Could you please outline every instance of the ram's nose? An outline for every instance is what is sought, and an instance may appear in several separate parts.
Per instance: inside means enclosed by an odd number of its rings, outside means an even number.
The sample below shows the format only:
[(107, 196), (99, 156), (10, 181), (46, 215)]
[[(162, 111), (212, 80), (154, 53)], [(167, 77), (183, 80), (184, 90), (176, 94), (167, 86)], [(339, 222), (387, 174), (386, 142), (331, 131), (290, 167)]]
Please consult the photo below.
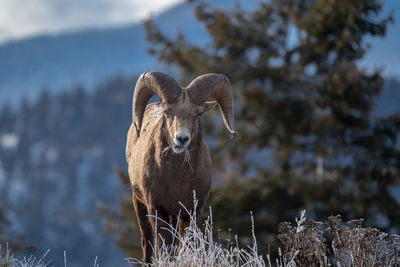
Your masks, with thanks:
[(176, 135), (177, 145), (181, 146), (185, 146), (187, 145), (189, 140), (189, 136), (187, 135)]

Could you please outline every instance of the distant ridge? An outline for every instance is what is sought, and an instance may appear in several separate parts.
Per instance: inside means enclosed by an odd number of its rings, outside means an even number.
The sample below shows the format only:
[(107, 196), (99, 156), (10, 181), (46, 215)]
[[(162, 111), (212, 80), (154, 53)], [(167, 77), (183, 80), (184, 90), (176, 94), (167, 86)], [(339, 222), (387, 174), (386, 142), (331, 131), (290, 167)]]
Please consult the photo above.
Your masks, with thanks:
[[(131, 25), (101, 29), (88, 30), (54, 35), (44, 35), (6, 43), (0, 46), (0, 107), (6, 102), (14, 104), (18, 104), (23, 97), (30, 99), (36, 98), (44, 87), (52, 93), (72, 88), (78, 84), (90, 88), (116, 74), (133, 75), (148, 69), (159, 69), (164, 67), (154, 57), (150, 57), (146, 51), (148, 47), (142, 22)], [(167, 34), (173, 36), (179, 30), (199, 41), (198, 36), (205, 36), (204, 31), (194, 18), (192, 8), (187, 4), (179, 4), (166, 11), (155, 18), (156, 23), (160, 25)]]

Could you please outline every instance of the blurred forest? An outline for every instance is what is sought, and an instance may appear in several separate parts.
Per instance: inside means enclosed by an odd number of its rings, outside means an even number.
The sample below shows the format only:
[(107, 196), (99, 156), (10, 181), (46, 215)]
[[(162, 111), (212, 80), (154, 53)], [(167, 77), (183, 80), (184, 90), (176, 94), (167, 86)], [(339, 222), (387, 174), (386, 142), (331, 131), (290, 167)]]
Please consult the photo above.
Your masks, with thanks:
[(26, 239), (22, 245), (34, 245), (36, 255), (40, 258), (47, 249), (51, 249), (49, 257), (56, 266), (63, 266), (63, 252), (67, 249), (69, 266), (85, 266), (93, 264), (95, 255), (101, 255), (101, 264), (108, 266), (125, 266), (123, 255), (114, 247), (112, 238), (103, 234), (102, 221), (98, 214), (99, 201), (115, 206), (116, 196), (120, 191), (113, 169), (116, 165), (121, 166), (125, 162), (124, 153), (125, 133), (128, 129), (130, 119), (132, 90), (130, 86), (137, 77), (132, 78), (114, 77), (97, 86), (91, 94), (85, 88), (77, 87), (73, 90), (55, 96), (44, 91), (37, 101), (31, 103), (24, 101), (20, 109), (15, 110), (6, 105), (0, 113), (0, 132), (2, 149), (0, 149), (0, 201), (3, 205), (4, 224), (0, 224), (0, 245), (15, 240), (17, 245), (20, 235)]
[[(400, 117), (398, 113), (376, 112), (374, 108), (385, 82), (379, 71), (368, 72), (358, 67), (357, 63), (369, 48), (365, 37), (383, 37), (392, 17), (381, 15), (382, 2), (375, 0), (351, 1), (344, 0), (316, 1), (291, 0), (267, 2), (250, 11), (238, 5), (233, 9), (219, 9), (203, 1), (191, 1), (198, 20), (205, 26), (212, 41), (204, 47), (188, 42), (182, 34), (173, 39), (167, 37), (152, 20), (146, 21), (147, 38), (152, 44), (149, 52), (165, 63), (178, 67), (182, 84), (187, 84), (197, 75), (209, 72), (223, 73), (228, 76), (234, 89), (237, 126), (241, 135), (239, 142), (233, 143), (228, 140), (217, 111), (214, 120), (205, 122), (213, 159), (215, 186), (209, 204), (212, 208), (216, 228), (238, 234), (241, 242), (249, 241), (250, 211), (254, 214), (257, 237), (264, 251), (277, 245), (276, 235), (279, 222), (291, 220), (304, 208), (314, 219), (322, 220), (330, 215), (341, 214), (344, 220), (365, 217), (366, 223), (389, 232), (398, 232), (400, 228), (400, 151), (399, 141)], [(129, 190), (120, 198), (120, 210), (102, 209), (108, 220), (107, 230), (118, 237), (117, 244), (129, 255), (138, 256), (138, 242)], [(121, 182), (129, 188), (125, 173), (118, 171)], [(288, 38), (289, 33), (294, 33), (295, 38)]]
[[(205, 117), (203, 123), (212, 156), (214, 175), (214, 185), (208, 205), (213, 208), (214, 228), (222, 230), (221, 238), (234, 232), (243, 244), (250, 242), (251, 227), (250, 210), (254, 213), (256, 236), (265, 255), (270, 245), (272, 254), (277, 244), (278, 223), (295, 218), (303, 208), (311, 219), (325, 221), (329, 215), (341, 214), (344, 221), (364, 217), (367, 226), (373, 226), (390, 233), (400, 233), (400, 130), (400, 81), (393, 79), (385, 81), (380, 71), (368, 72), (358, 65), (368, 48), (368, 40), (383, 37), (393, 19), (382, 14), (382, 0), (270, 0), (252, 8), (238, 6), (217, 8), (204, 1), (191, 0), (198, 21), (207, 31), (209, 43), (190, 42), (184, 33), (172, 38), (152, 19), (145, 23), (147, 37), (151, 44), (148, 51), (163, 64), (179, 71), (181, 84), (186, 85), (195, 77), (206, 72), (220, 72), (229, 76), (235, 95), (235, 111), (240, 140), (236, 143), (230, 142), (217, 109)], [(103, 81), (92, 90), (82, 86), (60, 93), (50, 93), (46, 90), (34, 101), (24, 100), (18, 108), (3, 105), (0, 114), (0, 244), (8, 243), (18, 250), (29, 249), (31, 244), (45, 251), (36, 251), (40, 256), (51, 247), (50, 257), (56, 266), (62, 266), (63, 252), (67, 247), (69, 266), (87, 266), (98, 255), (102, 266), (125, 266), (122, 253), (115, 248), (113, 242), (128, 256), (141, 257), (141, 250), (126, 169), (125, 152), (126, 135), (131, 119), (131, 100), (138, 73), (128, 77), (116, 76)]]

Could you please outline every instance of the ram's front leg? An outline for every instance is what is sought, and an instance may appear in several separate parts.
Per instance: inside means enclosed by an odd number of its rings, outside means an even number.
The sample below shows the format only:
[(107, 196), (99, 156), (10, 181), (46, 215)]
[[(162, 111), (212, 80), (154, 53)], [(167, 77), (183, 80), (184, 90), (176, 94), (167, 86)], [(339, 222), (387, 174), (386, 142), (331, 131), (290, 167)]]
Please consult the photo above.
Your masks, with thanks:
[[(179, 218), (178, 225), (178, 232), (181, 238), (183, 238), (188, 227), (190, 227), (190, 226), (192, 219), (194, 219), (197, 227), (200, 225), (201, 225), (202, 213), (202, 207), (197, 207), (195, 216), (194, 214), (182, 216)], [(196, 216), (195, 218), (193, 217)]]
[(153, 233), (154, 229), (151, 224), (148, 215), (148, 210), (146, 206), (140, 199), (137, 194), (136, 195), (134, 191), (133, 196), (133, 202), (141, 235), (141, 243), (143, 254), (143, 261), (147, 263), (151, 263), (151, 259), (153, 254), (153, 250), (152, 245), (154, 241)]
[(171, 225), (169, 224), (170, 220), (169, 221), (170, 217), (169, 215), (163, 207), (158, 205), (159, 206), (152, 206), (150, 211), (148, 212), (155, 216), (152, 216), (152, 220), (153, 228), (156, 229), (158, 248), (162, 248), (163, 245), (167, 247), (167, 248), (171, 246), (173, 241), (173, 236), (171, 232), (172, 232)]

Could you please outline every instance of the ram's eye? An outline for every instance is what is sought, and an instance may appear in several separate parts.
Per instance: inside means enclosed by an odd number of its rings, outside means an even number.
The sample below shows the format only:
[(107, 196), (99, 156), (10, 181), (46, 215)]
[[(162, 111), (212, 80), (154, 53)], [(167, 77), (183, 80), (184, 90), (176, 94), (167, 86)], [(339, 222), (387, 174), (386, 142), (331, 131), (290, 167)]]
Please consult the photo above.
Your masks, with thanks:
[(166, 116), (169, 116), (170, 114), (171, 113), (167, 110), (164, 111), (164, 112)]

